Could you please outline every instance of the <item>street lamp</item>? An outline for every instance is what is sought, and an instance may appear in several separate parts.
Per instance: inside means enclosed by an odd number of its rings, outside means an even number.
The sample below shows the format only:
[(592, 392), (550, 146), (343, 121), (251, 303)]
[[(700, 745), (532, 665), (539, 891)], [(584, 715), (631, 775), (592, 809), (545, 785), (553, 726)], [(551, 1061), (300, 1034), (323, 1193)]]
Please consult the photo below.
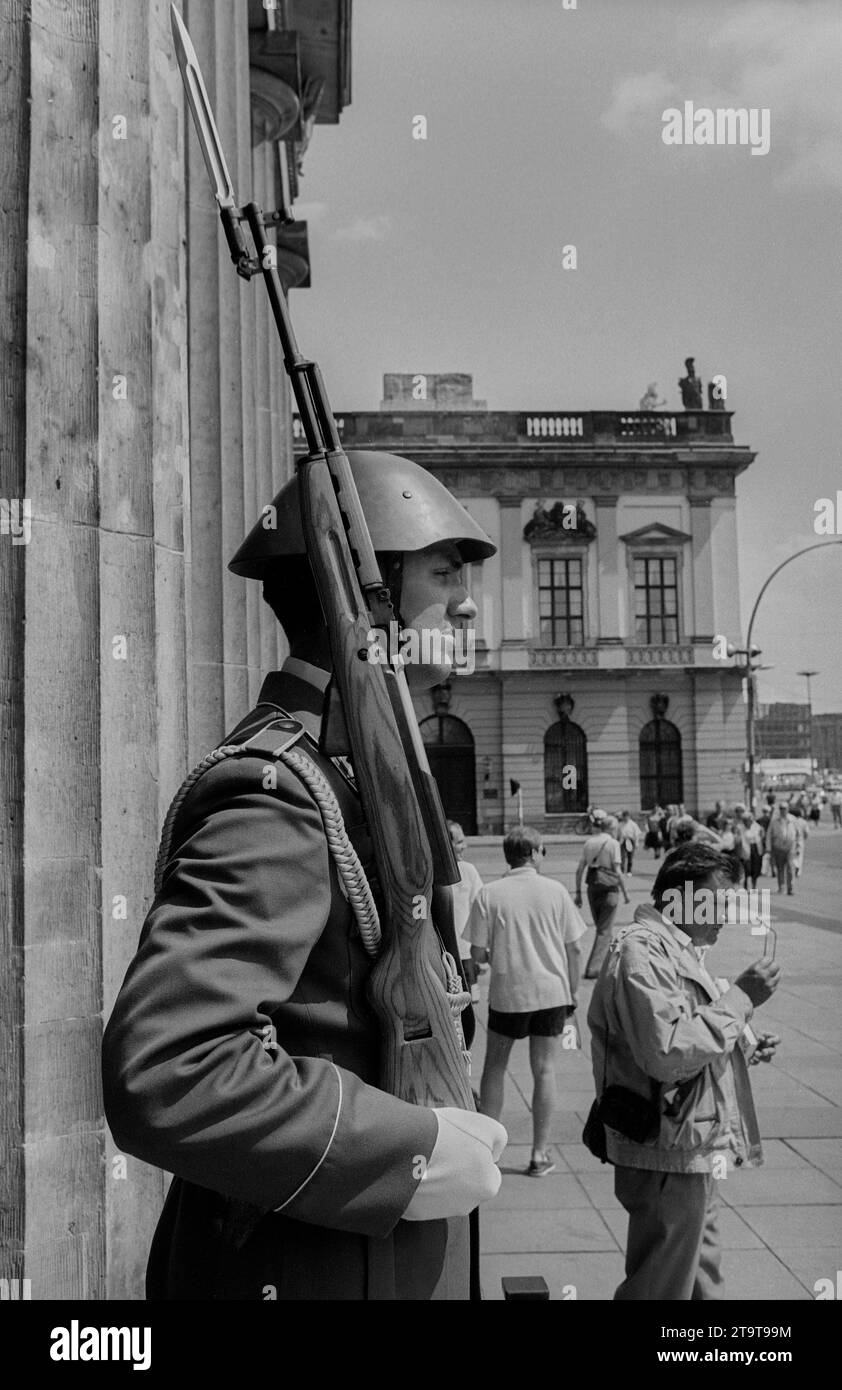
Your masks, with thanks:
[(810, 551), (832, 545), (842, 544), (842, 537), (833, 540), (818, 543), (805, 547), (788, 557), (771, 572), (760, 589), (750, 616), (745, 649), (729, 648), (729, 654), (746, 655), (748, 663), (748, 704), (747, 727), (748, 763), (747, 790), (749, 807), (753, 809), (754, 787), (754, 672), (759, 668), (751, 667), (751, 653), (757, 654), (757, 649), (752, 647), (751, 639), (755, 620), (760, 602), (769, 585), (780, 570), (797, 558)]
[(738, 669), (745, 669), (747, 685), (747, 705), (746, 728), (747, 764), (746, 774), (747, 796), (747, 806), (753, 813), (754, 807), (755, 732), (755, 676), (758, 669), (766, 669), (759, 666), (756, 659), (762, 654), (761, 649), (753, 645), (743, 648), (739, 648), (730, 643), (725, 647), (728, 657), (739, 656), (744, 657), (745, 661)]
[(814, 776), (814, 755), (813, 732), (812, 704), (811, 693), (811, 678), (821, 673), (815, 670), (799, 671), (797, 674), (806, 678), (807, 684), (808, 720), (809, 744), (810, 770), (811, 781)]

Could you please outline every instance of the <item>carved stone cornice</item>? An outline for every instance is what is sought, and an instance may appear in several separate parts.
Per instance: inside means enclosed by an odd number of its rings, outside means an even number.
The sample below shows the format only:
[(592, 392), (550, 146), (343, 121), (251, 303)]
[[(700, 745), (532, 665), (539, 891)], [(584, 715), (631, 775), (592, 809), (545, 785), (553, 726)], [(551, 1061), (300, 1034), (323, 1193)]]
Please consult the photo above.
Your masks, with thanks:
[[(434, 464), (419, 452), (395, 443), (391, 447), (427, 467), (447, 488), (458, 496), (488, 496), (512, 498), (514, 486), (519, 498), (547, 495), (582, 497), (627, 494), (673, 494), (686, 497), (688, 493), (688, 468), (609, 468), (597, 466), (560, 468), (474, 468), (468, 462), (458, 467)], [(736, 480), (732, 471), (710, 469), (696, 463), (694, 467), (709, 493), (717, 497), (734, 497)]]

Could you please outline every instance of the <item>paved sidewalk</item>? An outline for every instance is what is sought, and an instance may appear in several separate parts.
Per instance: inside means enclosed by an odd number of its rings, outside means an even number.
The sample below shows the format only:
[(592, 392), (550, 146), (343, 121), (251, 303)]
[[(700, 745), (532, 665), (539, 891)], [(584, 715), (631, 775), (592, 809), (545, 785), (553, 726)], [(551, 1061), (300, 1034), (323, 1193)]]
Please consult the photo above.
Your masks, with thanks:
[[(813, 1298), (816, 1279), (833, 1279), (842, 1267), (842, 1087), (840, 1005), (842, 1001), (842, 903), (834, 920), (842, 862), (842, 836), (823, 826), (809, 842), (806, 875), (793, 898), (772, 896), (772, 919), (778, 931), (777, 956), (783, 968), (783, 981), (773, 1000), (757, 1013), (760, 1026), (783, 1036), (776, 1062), (750, 1069), (766, 1156), (763, 1168), (730, 1172), (720, 1182), (726, 1297), (743, 1300), (804, 1300)], [(613, 1196), (613, 1170), (592, 1158), (580, 1141), (581, 1130), (594, 1095), (586, 1020), (592, 985), (582, 982), (579, 1007), (584, 1052), (562, 1052), (559, 1084), (560, 1106), (553, 1128), (555, 1172), (540, 1180), (524, 1177), (531, 1147), (530, 1078), (527, 1042), (515, 1043), (506, 1091), (505, 1123), (511, 1140), (502, 1160), (504, 1181), (499, 1197), (482, 1209), (483, 1297), (500, 1300), (502, 1275), (543, 1274), (553, 1299), (576, 1297), (581, 1300), (610, 1299), (622, 1278), (626, 1215)], [(763, 951), (746, 927), (725, 929), (709, 960), (713, 973), (732, 978)], [(640, 857), (633, 883), (631, 909), (622, 909), (618, 921), (629, 921), (635, 906), (648, 900), (654, 867), (649, 853)], [(562, 844), (550, 850), (546, 870), (572, 889), (576, 849)], [(476, 863), (486, 882), (501, 872), (499, 840), (496, 847), (470, 846), (467, 857)], [(474, 1054), (473, 1085), (478, 1091), (485, 1049), (486, 975)], [(590, 931), (583, 944), (587, 951), (593, 938)]]

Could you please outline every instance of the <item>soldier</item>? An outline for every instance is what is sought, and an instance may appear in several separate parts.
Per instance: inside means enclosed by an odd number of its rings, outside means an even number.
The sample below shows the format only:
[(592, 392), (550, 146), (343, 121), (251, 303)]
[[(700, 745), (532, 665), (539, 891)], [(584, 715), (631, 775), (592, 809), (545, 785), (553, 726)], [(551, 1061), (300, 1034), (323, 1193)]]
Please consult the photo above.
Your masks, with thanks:
[[(273, 761), (280, 716), (289, 715), (306, 732), (296, 745), (327, 779), (351, 841), (365, 867), (372, 851), (349, 763), (324, 756), (318, 747), (323, 699), (332, 672), (327, 632), (301, 537), (297, 478), (283, 488), (229, 565), (236, 574), (263, 580), (263, 594), (289, 638), (291, 656), (264, 681), (257, 705), (225, 740), (227, 746), (250, 741), (248, 754), (223, 758), (186, 783), (165, 828), (160, 885), (104, 1037), (105, 1112), (119, 1148), (175, 1174), (151, 1249), (146, 1296), (155, 1299), (464, 1299), (479, 1294), (468, 1231), (468, 1214), (498, 1190), (505, 1130), (492, 1119), (450, 1107), (435, 1110), (409, 1104), (379, 1089), (379, 1030), (365, 993), (371, 963), (342, 887), (315, 793), (284, 761)], [(483, 560), (496, 549), (460, 504), (426, 470), (404, 459), (378, 453), (350, 453), (349, 459), (367, 522), (403, 629), (443, 634), (431, 647), (440, 666), (409, 669), (412, 683), (430, 686), (448, 677), (453, 630), (471, 625), (477, 611), (463, 584), (462, 565)], [(469, 1008), (463, 1018), (468, 1046), (473, 1027)]]

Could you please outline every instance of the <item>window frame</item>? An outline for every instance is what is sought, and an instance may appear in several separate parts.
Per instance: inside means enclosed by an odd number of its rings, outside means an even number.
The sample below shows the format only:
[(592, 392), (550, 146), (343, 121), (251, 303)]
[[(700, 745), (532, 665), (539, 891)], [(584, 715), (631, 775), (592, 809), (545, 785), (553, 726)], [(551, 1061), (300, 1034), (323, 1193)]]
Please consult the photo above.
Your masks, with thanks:
[[(677, 547), (636, 546), (629, 549), (628, 558), (629, 608), (628, 620), (630, 645), (646, 647), (673, 647), (682, 645), (684, 638), (683, 609), (684, 605), (683, 552)], [(666, 560), (672, 560), (675, 566), (675, 624), (676, 634), (674, 639), (661, 638), (653, 640), (649, 634), (652, 622), (660, 620), (663, 628), (665, 618), (674, 616), (665, 614), (646, 615), (647, 637), (639, 637), (638, 632), (636, 563), (656, 560), (662, 564)], [(648, 569), (645, 593), (653, 592), (648, 585)], [(662, 584), (659, 591), (663, 595), (667, 588)]]
[[(535, 547), (532, 554), (534, 608), (533, 645), (544, 650), (585, 649), (589, 641), (588, 609), (589, 605), (588, 582), (588, 552), (585, 546), (564, 546)], [(540, 564), (547, 562), (568, 562), (572, 560), (578, 561), (580, 568), (580, 583), (577, 587), (581, 595), (581, 613), (575, 616), (581, 619), (581, 641), (547, 641), (542, 634), (541, 595), (543, 587), (540, 583)], [(566, 619), (553, 616), (548, 620), (554, 624), (565, 622), (569, 631), (571, 614)], [(548, 588), (552, 595), (556, 590), (554, 585)], [(568, 585), (565, 591), (569, 593), (571, 589)]]

